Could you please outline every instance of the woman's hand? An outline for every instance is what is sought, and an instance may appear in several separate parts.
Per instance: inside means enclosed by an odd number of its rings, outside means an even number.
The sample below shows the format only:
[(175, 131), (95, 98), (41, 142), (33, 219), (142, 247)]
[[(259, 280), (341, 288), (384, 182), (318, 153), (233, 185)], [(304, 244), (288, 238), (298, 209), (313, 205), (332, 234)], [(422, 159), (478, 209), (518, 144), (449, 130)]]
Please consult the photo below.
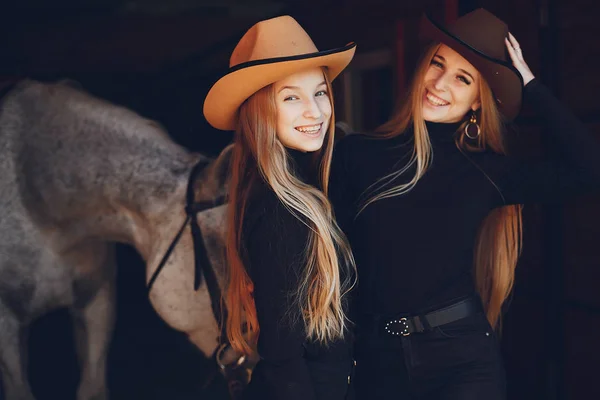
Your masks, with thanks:
[(524, 60), (520, 46), (518, 42), (513, 35), (509, 32), (509, 38), (505, 38), (505, 42), (514, 67), (518, 70), (522, 77), (525, 85), (526, 85), (536, 77), (533, 74), (527, 64)]

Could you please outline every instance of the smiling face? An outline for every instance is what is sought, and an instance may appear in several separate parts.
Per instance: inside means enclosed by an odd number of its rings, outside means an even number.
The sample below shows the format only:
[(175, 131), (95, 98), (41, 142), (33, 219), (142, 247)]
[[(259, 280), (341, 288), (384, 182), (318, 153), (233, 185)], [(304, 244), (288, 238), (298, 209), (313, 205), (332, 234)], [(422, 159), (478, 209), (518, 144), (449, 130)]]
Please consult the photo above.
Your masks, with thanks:
[(472, 110), (476, 110), (480, 107), (479, 92), (480, 73), (469, 62), (458, 53), (442, 43), (430, 63), (424, 79), (424, 91), (422, 99), (423, 105), (423, 117), (426, 121), (442, 123), (451, 123), (458, 122), (464, 119), (466, 114)]
[(275, 83), (274, 85), (277, 110), (277, 136), (284, 146), (304, 152), (311, 152), (319, 150), (322, 146), (328, 129), (332, 113), (332, 106), (324, 74), (322, 68), (316, 68), (297, 73)]

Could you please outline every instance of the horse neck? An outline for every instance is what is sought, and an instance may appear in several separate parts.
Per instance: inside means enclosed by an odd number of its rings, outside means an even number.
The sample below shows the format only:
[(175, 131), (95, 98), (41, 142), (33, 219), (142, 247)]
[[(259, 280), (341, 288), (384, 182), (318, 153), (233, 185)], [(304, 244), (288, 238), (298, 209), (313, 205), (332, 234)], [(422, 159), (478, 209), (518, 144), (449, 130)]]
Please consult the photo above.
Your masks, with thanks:
[[(85, 171), (80, 171), (79, 176), (87, 190), (83, 191), (79, 201), (85, 212), (79, 213), (73, 223), (88, 230), (89, 234), (102, 237), (108, 240), (123, 242), (134, 245), (141, 255), (146, 259), (155, 243), (163, 239), (163, 234), (174, 229), (173, 225), (184, 219), (185, 196), (189, 174), (193, 166), (198, 160), (198, 156), (194, 156), (171, 142), (160, 138), (151, 141), (131, 138), (124, 141), (120, 140), (117, 147), (102, 150), (108, 157), (99, 157), (94, 154), (88, 154), (85, 158), (89, 163)], [(72, 213), (68, 209), (64, 213)]]
[(151, 143), (131, 142), (132, 146), (126, 152), (128, 161), (124, 162), (125, 154), (121, 157), (115, 156), (113, 162), (99, 167), (98, 171), (108, 172), (94, 187), (88, 200), (100, 206), (91, 210), (89, 221), (102, 215), (108, 216), (103, 223), (97, 224), (92, 230), (105, 235), (107, 239), (133, 244), (145, 260), (158, 242), (164, 240), (164, 236), (170, 234), (185, 218), (184, 207), (187, 187), (190, 171), (199, 158), (178, 147), (172, 147), (173, 143), (158, 140)]
[(26, 179), (19, 179), (25, 205), (37, 223), (50, 232), (63, 248), (85, 238), (105, 239), (133, 244), (144, 258), (162, 233), (184, 218), (185, 192), (189, 173), (194, 163), (202, 156), (194, 155), (172, 141), (158, 125), (124, 108), (115, 106), (73, 89), (59, 85), (41, 85), (36, 83), (27, 85), (5, 103), (5, 114), (19, 115), (23, 123), (14, 124), (13, 141), (20, 144), (15, 165), (21, 166), (17, 174), (24, 174)]

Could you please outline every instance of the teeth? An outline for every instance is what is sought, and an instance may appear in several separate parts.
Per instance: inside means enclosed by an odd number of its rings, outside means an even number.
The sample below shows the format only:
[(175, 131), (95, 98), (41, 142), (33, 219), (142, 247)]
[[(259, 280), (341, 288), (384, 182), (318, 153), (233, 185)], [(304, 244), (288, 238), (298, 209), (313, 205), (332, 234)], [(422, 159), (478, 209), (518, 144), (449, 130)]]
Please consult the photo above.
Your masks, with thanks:
[(317, 125), (306, 127), (297, 127), (296, 129), (301, 132), (306, 133), (315, 133), (319, 131), (321, 127), (320, 123), (319, 125)]
[(434, 95), (429, 92), (427, 92), (427, 99), (432, 103), (435, 105), (442, 106), (448, 105), (450, 103), (441, 99)]

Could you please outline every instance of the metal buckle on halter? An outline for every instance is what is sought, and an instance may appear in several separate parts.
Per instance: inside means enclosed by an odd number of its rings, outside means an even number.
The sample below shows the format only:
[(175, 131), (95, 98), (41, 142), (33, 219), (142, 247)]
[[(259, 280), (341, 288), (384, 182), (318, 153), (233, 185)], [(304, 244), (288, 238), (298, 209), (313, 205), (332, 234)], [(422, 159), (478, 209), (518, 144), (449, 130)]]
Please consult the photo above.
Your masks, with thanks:
[(224, 361), (225, 352), (232, 347), (229, 343), (223, 343), (217, 348), (215, 356), (217, 364), (221, 370), (231, 370), (236, 369), (243, 365), (246, 361), (246, 355), (238, 355), (236, 359), (232, 361), (228, 362)]
[[(405, 336), (410, 336), (410, 330), (407, 318), (399, 318), (401, 319), (391, 320), (387, 321), (385, 325), (385, 330), (387, 334), (398, 336), (400, 335)], [(400, 329), (395, 329), (398, 324)]]

